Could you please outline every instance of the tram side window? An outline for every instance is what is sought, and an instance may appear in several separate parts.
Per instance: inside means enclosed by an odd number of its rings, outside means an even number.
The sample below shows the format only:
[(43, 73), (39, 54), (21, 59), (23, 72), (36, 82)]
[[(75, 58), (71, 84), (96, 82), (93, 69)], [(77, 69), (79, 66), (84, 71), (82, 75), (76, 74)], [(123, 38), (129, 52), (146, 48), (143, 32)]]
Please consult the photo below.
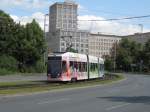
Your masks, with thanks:
[(70, 66), (71, 74), (73, 72), (74, 68), (74, 62), (72, 61), (70, 61)]
[(78, 71), (79, 67), (79, 63), (74, 61), (70, 61), (70, 67), (72, 71)]
[(74, 70), (75, 68), (78, 73), (79, 70), (79, 63), (78, 62), (74, 62)]
[(79, 68), (79, 72), (82, 72), (82, 63), (80, 62), (78, 62)]
[(90, 69), (88, 70), (92, 71), (92, 64), (90, 62), (89, 67)]
[(102, 68), (102, 71), (104, 71), (104, 66), (105, 65), (101, 64)]
[(70, 67), (74, 68), (72, 67), (74, 67), (74, 62), (72, 61), (70, 61)]
[(102, 64), (100, 64), (100, 71), (104, 71), (104, 65)]
[(101, 71), (101, 64), (99, 64), (99, 71)]
[(66, 72), (67, 70), (67, 66), (66, 61), (62, 61), (62, 73)]
[(80, 62), (79, 67), (80, 68), (79, 71), (82, 72), (87, 72), (87, 63), (84, 62)]
[(85, 62), (83, 62), (83, 72), (87, 72), (87, 63)]
[(80, 67), (79, 71), (81, 72), (85, 72), (85, 66), (84, 62), (80, 62)]
[(93, 72), (95, 70), (94, 63), (90, 63), (90, 71)]
[(99, 64), (99, 71), (101, 71), (102, 67), (101, 68), (101, 64)]
[(87, 63), (85, 62), (84, 64), (85, 72), (87, 72)]
[(94, 71), (97, 71), (97, 63), (94, 63), (94, 69), (95, 67)]
[(98, 71), (98, 64), (96, 63), (90, 63), (90, 70), (91, 72)]
[(86, 72), (87, 70), (87, 63), (83, 62), (76, 62), (70, 61), (70, 67), (72, 70), (76, 70), (75, 69), (79, 72)]
[(95, 63), (95, 71), (98, 71), (98, 65), (99, 64)]

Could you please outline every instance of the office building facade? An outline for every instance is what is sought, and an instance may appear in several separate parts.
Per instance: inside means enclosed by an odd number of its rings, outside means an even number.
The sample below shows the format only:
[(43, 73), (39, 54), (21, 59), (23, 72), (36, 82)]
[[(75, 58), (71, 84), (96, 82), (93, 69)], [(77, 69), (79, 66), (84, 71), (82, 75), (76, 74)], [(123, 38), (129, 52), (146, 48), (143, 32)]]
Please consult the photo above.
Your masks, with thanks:
[(61, 2), (63, 3), (58, 2), (50, 6), (49, 23), (49, 30), (48, 43), (48, 47), (50, 52), (65, 52), (68, 47), (69, 44), (71, 47), (72, 48), (80, 53), (84, 54), (88, 54), (99, 57), (102, 57), (106, 55), (110, 55), (110, 51), (114, 43), (118, 42), (122, 39), (118, 36), (111, 35), (95, 34), (90, 34), (90, 32), (81, 30), (78, 30), (77, 25), (77, 10), (78, 6), (76, 3), (72, 2)]
[(50, 5), (49, 14), (49, 32), (54, 32), (58, 30), (58, 29), (63, 30), (70, 31), (70, 30), (72, 31), (77, 30), (77, 13), (78, 5), (76, 3), (72, 2), (56, 2), (56, 3), (51, 6)]
[(133, 35), (122, 36), (124, 37), (122, 38), (127, 38), (137, 42), (138, 43), (145, 44), (145, 42), (147, 42), (150, 38), (150, 32), (146, 32), (148, 33), (136, 33)]
[(77, 12), (78, 6), (76, 3), (72, 2), (58, 2), (50, 6), (49, 15), (49, 30), (48, 43), (49, 51), (54, 52), (65, 52), (68, 46), (68, 44), (71, 44), (72, 48), (80, 53), (87, 54), (88, 54), (88, 40), (89, 32), (87, 31), (78, 30), (77, 25)]
[(119, 36), (112, 35), (98, 34), (90, 34), (88, 41), (89, 42), (88, 46), (89, 45), (88, 51), (89, 49), (89, 54), (91, 54), (98, 57), (102, 57), (105, 58), (105, 56), (110, 56), (111, 54), (112, 47), (115, 46), (113, 45), (119, 43), (122, 38)]

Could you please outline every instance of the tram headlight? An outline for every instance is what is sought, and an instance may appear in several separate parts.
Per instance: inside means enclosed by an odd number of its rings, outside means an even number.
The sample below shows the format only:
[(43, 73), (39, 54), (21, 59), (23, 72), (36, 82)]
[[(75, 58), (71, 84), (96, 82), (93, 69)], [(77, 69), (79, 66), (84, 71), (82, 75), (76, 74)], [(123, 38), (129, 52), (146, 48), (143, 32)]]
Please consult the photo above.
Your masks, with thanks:
[(48, 74), (49, 77), (51, 77), (51, 74)]
[(59, 73), (57, 74), (58, 78), (61, 77), (61, 74)]

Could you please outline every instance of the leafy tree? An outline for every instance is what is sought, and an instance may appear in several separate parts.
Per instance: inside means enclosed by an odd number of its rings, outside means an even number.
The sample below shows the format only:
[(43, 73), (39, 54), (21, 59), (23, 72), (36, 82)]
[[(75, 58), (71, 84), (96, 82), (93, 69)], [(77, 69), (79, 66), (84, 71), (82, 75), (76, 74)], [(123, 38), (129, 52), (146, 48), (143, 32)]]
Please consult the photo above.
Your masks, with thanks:
[(66, 51), (69, 52), (78, 53), (78, 50), (76, 50), (72, 48), (67, 48)]
[(113, 61), (110, 57), (106, 57), (105, 61), (104, 65), (105, 63), (105, 70), (112, 71), (113, 69)]
[(145, 44), (143, 52), (143, 56), (142, 54), (143, 58), (143, 61), (146, 71), (150, 71), (150, 38)]
[(139, 71), (141, 70), (141, 68), (143, 60), (143, 46), (141, 44), (134, 42), (136, 41), (131, 41), (130, 39), (124, 38), (126, 39), (122, 39), (122, 40), (118, 46), (116, 50), (117, 54), (116, 52), (116, 59), (117, 69), (126, 71), (130, 71), (133, 70), (133, 64), (134, 66), (134, 70)]
[(117, 54), (116, 52), (116, 59), (117, 69), (127, 71), (131, 71), (132, 67), (132, 66), (130, 65), (135, 64), (137, 65), (139, 62), (139, 55), (142, 49), (141, 45), (135, 42), (130, 40), (131, 39), (124, 38), (126, 39), (122, 39), (122, 40), (119, 44), (116, 50)]
[[(24, 26), (14, 22), (10, 17), (9, 15), (4, 12), (0, 10), (0, 58), (4, 56), (5, 55), (8, 57), (13, 57), (8, 59), (8, 64), (9, 62), (9, 60), (15, 63), (16, 62), (11, 60), (15, 59), (14, 60), (16, 59), (17, 64), (20, 71), (25, 72), (25, 68), (36, 68), (39, 66), (41, 66), (41, 61), (44, 56), (43, 53), (44, 53), (46, 48), (46, 44), (45, 40), (43, 36), (43, 32), (38, 23), (34, 20), (30, 23)], [(4, 65), (5, 63), (3, 63), (2, 67), (10, 68), (6, 62), (6, 65), (5, 67)], [(7, 59), (6, 57), (5, 59)]]
[(117, 52), (116, 61), (117, 69), (122, 70), (129, 71), (130, 70), (130, 66), (132, 62), (132, 58), (129, 54), (129, 52), (125, 49), (121, 47), (120, 46), (118, 50), (117, 48)]
[(19, 27), (20, 27), (19, 30), (16, 40), (17, 41), (16, 45), (16, 49), (15, 50), (17, 51), (14, 55), (19, 62), (19, 67), (21, 70), (27, 67), (34, 66), (35, 66), (37, 61), (41, 59), (43, 56), (44, 51), (45, 53), (46, 46), (45, 41), (43, 36), (43, 32), (38, 24), (34, 19), (31, 23), (28, 23), (25, 27), (21, 26), (16, 26)]
[(28, 59), (27, 64), (29, 61), (29, 65), (31, 61), (32, 64), (35, 64), (36, 60), (38, 60), (42, 57), (44, 52), (45, 52), (46, 46), (45, 40), (43, 34), (43, 32), (39, 25), (35, 20), (34, 18), (32, 22), (32, 23), (26, 25), (26, 36), (28, 43), (27, 45), (26, 43), (26, 50), (27, 48), (28, 56), (29, 56)]
[(0, 69), (6, 69), (12, 71), (17, 71), (17, 60), (11, 56), (3, 55), (1, 55), (0, 58)]
[(7, 54), (11, 55), (10, 54), (11, 48), (12, 42), (11, 44), (11, 40), (13, 37), (13, 28), (15, 23), (13, 21), (8, 14), (4, 13), (1, 9), (0, 11), (0, 52), (1, 54), (0, 55)]

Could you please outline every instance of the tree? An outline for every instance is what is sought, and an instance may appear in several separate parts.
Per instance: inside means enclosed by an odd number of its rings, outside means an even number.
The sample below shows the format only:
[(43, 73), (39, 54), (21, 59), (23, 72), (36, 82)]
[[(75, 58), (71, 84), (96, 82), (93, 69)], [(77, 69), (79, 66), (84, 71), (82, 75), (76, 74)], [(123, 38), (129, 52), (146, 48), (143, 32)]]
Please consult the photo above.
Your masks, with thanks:
[(105, 61), (104, 65), (105, 63), (105, 70), (112, 71), (113, 69), (113, 61), (110, 57), (106, 57)]
[(78, 53), (78, 50), (76, 50), (72, 48), (68, 48), (67, 47), (66, 52), (69, 52)]
[(121, 70), (128, 71), (130, 70), (130, 66), (132, 62), (132, 58), (129, 54), (127, 50), (121, 47), (118, 49), (117, 48), (117, 52), (116, 61), (117, 69)]
[[(18, 66), (19, 70), (25, 72), (25, 68), (33, 67), (37, 67), (37, 62), (39, 66), (39, 64), (40, 62), (38, 61), (45, 57), (44, 56), (43, 54), (45, 51), (46, 47), (46, 43), (44, 37), (43, 32), (38, 23), (34, 20), (30, 23), (24, 26), (19, 23), (16, 23), (11, 19), (9, 15), (4, 12), (0, 10), (0, 57), (4, 57), (5, 56), (9, 57), (10, 61), (11, 60), (13, 59), (18, 61), (15, 62), (16, 61), (11, 61), (14, 62), (18, 64)], [(4, 68), (5, 67), (7, 66), (4, 66), (5, 62), (3, 64)], [(6, 61), (7, 58), (5, 58), (5, 61)], [(10, 57), (12, 56), (13, 58)]]
[[(20, 69), (24, 69), (26, 67), (35, 66), (38, 60), (39, 60), (43, 57), (44, 57), (43, 53), (45, 52), (46, 46), (45, 40), (43, 34), (43, 32), (38, 24), (34, 19), (32, 22), (27, 24), (24, 29), (23, 25), (22, 27), (21, 25), (19, 29), (19, 34), (17, 36), (17, 40), (16, 38), (17, 43), (16, 45), (16, 49), (14, 50), (18, 51), (14, 53), (16, 54), (14, 55), (19, 62), (19, 67)], [(18, 25), (17, 27), (19, 27)]]
[(13, 32), (14, 24), (15, 24), (13, 20), (11, 19), (9, 15), (5, 13), (1, 10), (0, 11), (0, 55), (6, 54), (10, 55), (11, 47), (10, 48), (11, 44), (11, 40), (13, 37)]
[(148, 71), (149, 73), (150, 69), (150, 38), (145, 44), (144, 48), (143, 49), (143, 61), (146, 71)]
[(140, 68), (139, 62), (140, 64), (141, 60), (141, 55), (140, 57), (142, 50), (142, 45), (138, 43), (134, 42), (136, 41), (131, 41), (130, 39), (124, 38), (126, 39), (122, 39), (122, 40), (117, 48), (116, 53), (117, 51), (116, 55), (116, 59), (117, 69), (128, 71), (131, 71), (132, 70), (132, 66), (133, 64), (136, 65), (136, 69), (139, 70), (138, 68)]

